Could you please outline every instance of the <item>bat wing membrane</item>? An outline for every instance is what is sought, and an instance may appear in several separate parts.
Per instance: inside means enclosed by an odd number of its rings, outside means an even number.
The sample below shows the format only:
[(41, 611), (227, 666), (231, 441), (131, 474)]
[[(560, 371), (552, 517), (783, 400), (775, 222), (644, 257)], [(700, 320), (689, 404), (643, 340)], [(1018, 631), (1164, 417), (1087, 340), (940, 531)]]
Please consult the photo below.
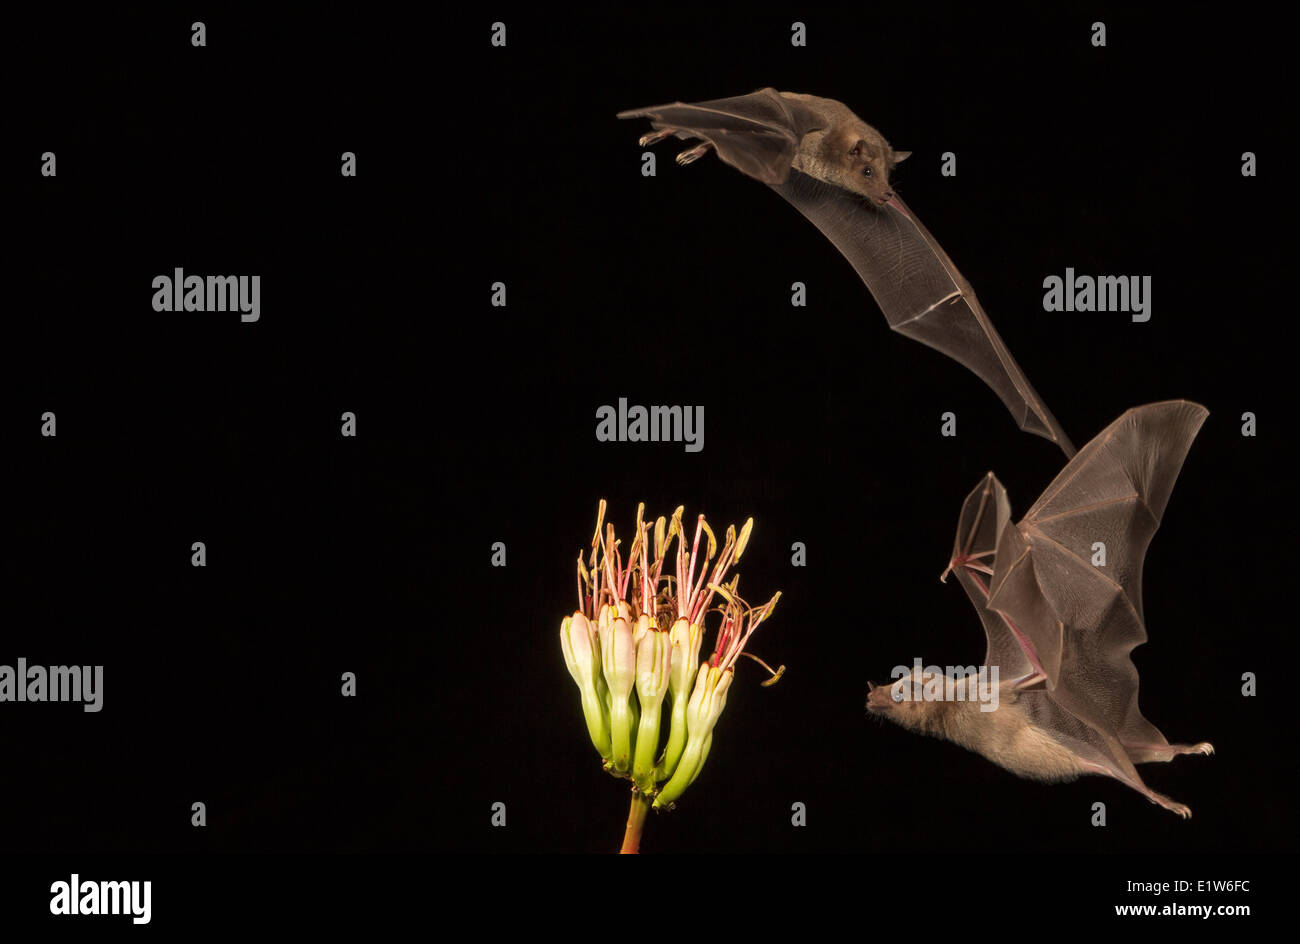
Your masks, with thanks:
[(1032, 675), (1038, 670), (1023, 637), (1009, 624), (1004, 616), (988, 607), (988, 581), (996, 558), (998, 540), (1010, 519), (1011, 511), (1004, 487), (990, 471), (971, 492), (963, 504), (949, 566), (962, 586), (984, 625), (987, 647), (983, 664), (998, 667), (999, 680), (1016, 680)]
[(1082, 720), (1066, 709), (1048, 692), (1040, 690), (1019, 694), (1018, 703), (1030, 723), (1049, 734), (1055, 741), (1065, 747), (1080, 760), (1096, 768), (1095, 772), (1108, 774), (1143, 792), (1145, 787), (1129, 753), (1117, 737)]
[(1022, 372), (975, 297), (974, 291), (921, 223), (898, 197), (880, 207), (856, 194), (793, 170), (785, 183), (772, 187), (816, 226), (840, 250), (870, 290), (891, 328), (943, 353), (970, 369), (998, 395), (1022, 429), (1056, 442), (1069, 457), (1075, 453), (1070, 440)]

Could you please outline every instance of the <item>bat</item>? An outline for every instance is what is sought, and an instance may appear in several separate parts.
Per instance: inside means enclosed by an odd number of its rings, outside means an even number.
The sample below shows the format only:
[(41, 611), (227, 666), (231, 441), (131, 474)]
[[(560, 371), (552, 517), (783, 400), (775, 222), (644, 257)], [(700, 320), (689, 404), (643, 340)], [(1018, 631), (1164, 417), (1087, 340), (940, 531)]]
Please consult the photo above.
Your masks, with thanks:
[(1187, 452), (1208, 412), (1201, 406), (1182, 400), (1150, 404), (1127, 411), (1084, 447), (1063, 469), (1019, 523), (1013, 523), (1005, 489), (990, 471), (963, 503), (948, 572), (955, 573), (983, 622), (987, 640), (984, 667), (998, 666), (996, 709), (984, 711), (974, 700), (935, 699), (933, 674), (918, 668), (889, 687), (869, 684), (868, 711), (916, 731), (954, 741), (1022, 777), (1049, 782), (1071, 781), (1084, 774), (1102, 774), (1116, 779), (1186, 819), (1191, 809), (1146, 787), (1134, 764), (1167, 761), (1180, 754), (1212, 754), (1211, 743), (1171, 744), (1138, 710), (1138, 673), (1129, 653), (1146, 640), (1141, 589), (1142, 566), (1150, 539), (1158, 527)]
[(936, 241), (890, 186), (891, 171), (911, 153), (894, 151), (882, 135), (838, 101), (765, 88), (748, 95), (691, 104), (677, 103), (621, 112), (619, 118), (649, 118), (655, 131), (639, 139), (644, 148), (673, 135), (704, 142), (677, 155), (678, 164), (687, 165), (714, 149), (724, 162), (767, 184), (809, 219), (845, 256), (868, 287), (892, 329), (936, 349), (969, 368), (999, 396), (1022, 429), (1056, 442), (1069, 458), (1075, 451), (1067, 436), (1023, 374), (977, 300), (974, 291)]

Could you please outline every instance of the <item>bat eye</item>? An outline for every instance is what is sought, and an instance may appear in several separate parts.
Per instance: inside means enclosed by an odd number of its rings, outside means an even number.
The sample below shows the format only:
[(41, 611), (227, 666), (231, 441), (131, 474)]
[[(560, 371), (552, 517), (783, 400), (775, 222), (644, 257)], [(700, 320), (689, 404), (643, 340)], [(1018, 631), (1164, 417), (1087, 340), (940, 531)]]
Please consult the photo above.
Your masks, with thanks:
[(868, 165), (869, 166), (864, 167), (863, 172), (864, 177), (873, 177), (873, 171), (872, 167)]

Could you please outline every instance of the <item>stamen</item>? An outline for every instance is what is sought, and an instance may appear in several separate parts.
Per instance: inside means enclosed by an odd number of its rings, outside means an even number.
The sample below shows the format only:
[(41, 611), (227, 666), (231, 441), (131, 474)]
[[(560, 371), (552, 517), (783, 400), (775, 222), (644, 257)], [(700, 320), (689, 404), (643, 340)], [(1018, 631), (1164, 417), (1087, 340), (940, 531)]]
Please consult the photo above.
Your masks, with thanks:
[[(606, 540), (603, 546), (603, 562), (606, 573), (607, 590), (611, 595), (617, 591), (618, 583), (616, 563), (617, 545), (615, 541), (613, 524), (609, 524), (607, 528)], [(616, 603), (619, 597), (615, 597), (610, 603)], [(611, 544), (614, 548), (611, 554)]]
[[(694, 600), (695, 594), (693, 588), (695, 584), (694, 576), (696, 563), (698, 562), (698, 551), (701, 534), (704, 523), (704, 515), (700, 514), (697, 520), (697, 526), (689, 558), (689, 565), (683, 585), (690, 591), (690, 599)], [(707, 571), (707, 564), (703, 570)]]
[(736, 561), (739, 561), (751, 534), (753, 525), (753, 519), (751, 516), (746, 522), (742, 529), (738, 540), (736, 544), (736, 549), (734, 555)]
[[(709, 527), (703, 515), (700, 516), (699, 523), (703, 528), (709, 540), (706, 562), (712, 560), (717, 552), (717, 541), (712, 531)], [(729, 537), (734, 537), (734, 529), (729, 527)]]
[(781, 678), (787, 668), (782, 664), (775, 672), (764, 660), (748, 652), (742, 652), (741, 654), (755, 661), (771, 674), (770, 678), (760, 683), (761, 687), (769, 687), (777, 683)]
[(715, 592), (721, 595), (730, 603), (734, 606), (738, 606), (735, 599), (725, 586), (718, 586), (711, 583), (707, 586)]
[(598, 518), (592, 544), (593, 550), (599, 543), (601, 530), (605, 515), (607, 506), (606, 500), (602, 498), (599, 503)]
[(582, 555), (580, 551), (577, 560), (577, 578), (578, 604), (579, 610), (585, 612), (584, 606), (585, 602), (584, 593), (584, 587), (587, 583), (587, 574), (582, 561)]

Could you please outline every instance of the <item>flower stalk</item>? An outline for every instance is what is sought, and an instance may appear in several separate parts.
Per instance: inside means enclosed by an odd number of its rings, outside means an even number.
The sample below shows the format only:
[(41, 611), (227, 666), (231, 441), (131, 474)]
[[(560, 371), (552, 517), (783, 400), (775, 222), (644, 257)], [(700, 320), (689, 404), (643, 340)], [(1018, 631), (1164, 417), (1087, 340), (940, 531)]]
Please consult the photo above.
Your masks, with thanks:
[(623, 843), (619, 854), (638, 854), (640, 841), (644, 826), (650, 807), (650, 800), (642, 794), (633, 792)]

